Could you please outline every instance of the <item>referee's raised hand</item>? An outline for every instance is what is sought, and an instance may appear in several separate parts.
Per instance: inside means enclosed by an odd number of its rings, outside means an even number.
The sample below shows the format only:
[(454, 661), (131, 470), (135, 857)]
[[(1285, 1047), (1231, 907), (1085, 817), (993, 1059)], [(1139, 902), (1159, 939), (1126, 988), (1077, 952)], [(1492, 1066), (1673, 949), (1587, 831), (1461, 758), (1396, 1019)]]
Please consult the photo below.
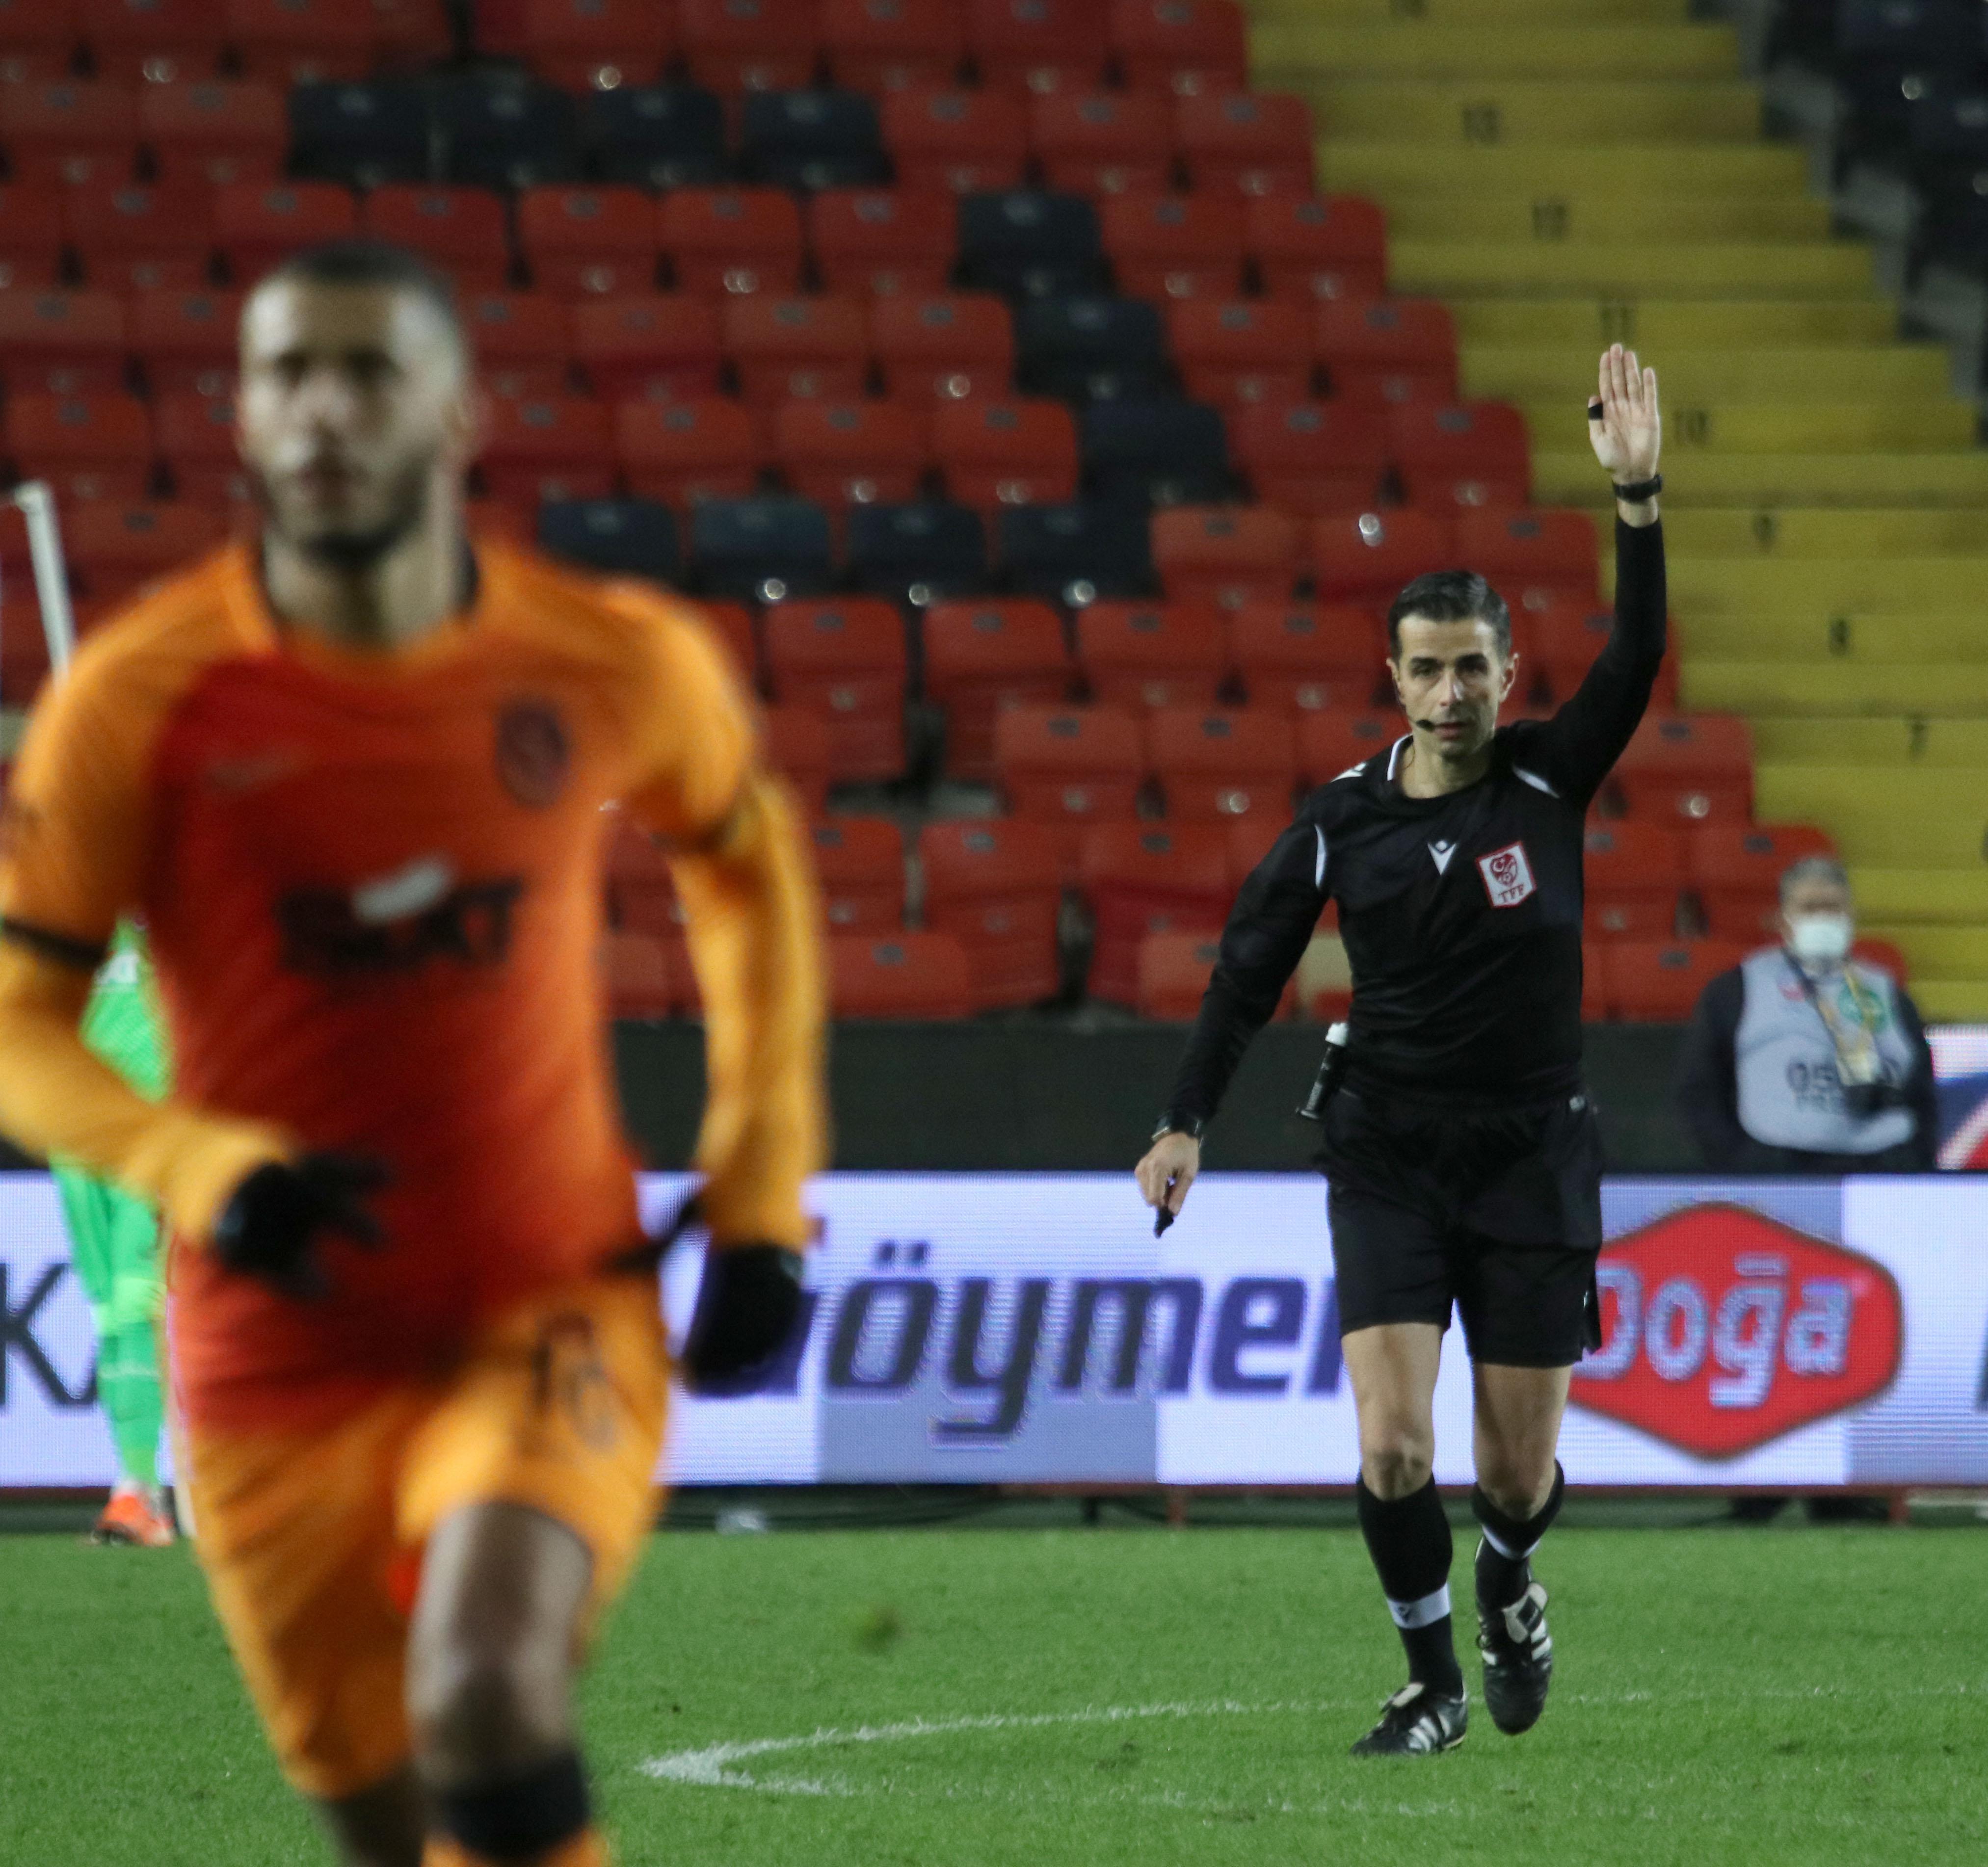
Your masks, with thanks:
[(1656, 371), (1641, 366), (1635, 353), (1615, 343), (1600, 359), (1598, 394), (1589, 402), (1589, 434), (1598, 459), (1618, 488), (1645, 482), (1656, 476), (1661, 446), (1661, 423)]

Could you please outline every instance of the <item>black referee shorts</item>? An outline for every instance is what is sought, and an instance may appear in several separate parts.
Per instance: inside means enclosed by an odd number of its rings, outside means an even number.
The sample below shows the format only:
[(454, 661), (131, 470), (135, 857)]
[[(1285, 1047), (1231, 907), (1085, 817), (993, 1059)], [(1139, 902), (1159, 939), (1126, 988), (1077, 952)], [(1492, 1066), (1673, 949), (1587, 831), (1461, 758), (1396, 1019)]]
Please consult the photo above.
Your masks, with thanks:
[(1601, 1241), (1600, 1195), (1602, 1150), (1598, 1121), (1585, 1095), (1516, 1104), (1437, 1102), (1363, 1089), (1343, 1089), (1327, 1106), (1320, 1159), (1330, 1184), (1329, 1209), (1341, 1334), (1384, 1323), (1425, 1322), (1446, 1329), (1453, 1306), (1461, 1316), (1469, 1355), (1478, 1362), (1548, 1368), (1573, 1366), (1600, 1338), (1595, 1264)]

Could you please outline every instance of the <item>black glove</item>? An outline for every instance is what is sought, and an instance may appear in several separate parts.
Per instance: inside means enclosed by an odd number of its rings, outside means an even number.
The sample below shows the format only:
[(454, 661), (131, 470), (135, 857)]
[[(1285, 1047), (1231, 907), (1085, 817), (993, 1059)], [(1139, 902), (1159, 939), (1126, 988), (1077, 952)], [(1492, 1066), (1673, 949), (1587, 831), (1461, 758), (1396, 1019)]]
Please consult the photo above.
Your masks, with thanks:
[(697, 1302), (681, 1359), (687, 1384), (695, 1392), (715, 1393), (749, 1392), (787, 1344), (802, 1315), (801, 1254), (773, 1244), (760, 1243), (708, 1249)]
[(369, 1248), (383, 1241), (380, 1225), (364, 1202), (387, 1184), (388, 1170), (378, 1161), (316, 1152), (292, 1163), (270, 1163), (254, 1170), (237, 1187), (215, 1224), (215, 1254), (230, 1269), (262, 1278), (286, 1294), (303, 1301), (322, 1296), (330, 1286), (313, 1250), (320, 1233), (337, 1232)]

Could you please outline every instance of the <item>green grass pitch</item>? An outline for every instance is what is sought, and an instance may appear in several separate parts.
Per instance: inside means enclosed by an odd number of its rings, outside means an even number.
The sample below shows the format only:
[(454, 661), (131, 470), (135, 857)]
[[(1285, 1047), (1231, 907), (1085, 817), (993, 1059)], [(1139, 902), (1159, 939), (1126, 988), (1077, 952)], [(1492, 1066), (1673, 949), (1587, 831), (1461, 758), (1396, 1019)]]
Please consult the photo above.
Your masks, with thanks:
[[(818, 1531), (655, 1538), (587, 1681), (583, 1712), (590, 1762), (626, 1867), (1260, 1867), (1289, 1862), (1672, 1864), (1977, 1863), (1988, 1858), (1988, 1545), (1966, 1530), (1562, 1530), (1543, 1552), (1560, 1666), (1551, 1705), (1532, 1734), (1506, 1740), (1479, 1710), (1464, 1747), (1439, 1759), (1354, 1763), (1344, 1753), (1401, 1676), (1398, 1651), (1357, 1536), (1336, 1528)], [(90, 1550), (69, 1537), (0, 1538), (0, 1860), (26, 1867), (275, 1867), (330, 1859), (265, 1753), (188, 1554)], [(1454, 1585), (1467, 1600), (1469, 1539), (1461, 1535)]]

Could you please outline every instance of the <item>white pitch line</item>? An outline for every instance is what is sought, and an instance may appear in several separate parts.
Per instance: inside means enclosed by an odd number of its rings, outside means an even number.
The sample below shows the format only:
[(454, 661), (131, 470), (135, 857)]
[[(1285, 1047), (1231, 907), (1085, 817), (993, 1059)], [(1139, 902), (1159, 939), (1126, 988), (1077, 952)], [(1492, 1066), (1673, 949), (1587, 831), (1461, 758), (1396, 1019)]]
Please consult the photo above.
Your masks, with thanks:
[(700, 1786), (752, 1788), (777, 1793), (820, 1794), (849, 1794), (831, 1784), (792, 1779), (762, 1779), (730, 1767), (751, 1758), (850, 1745), (892, 1743), (924, 1737), (1169, 1718), (1304, 1714), (1347, 1709), (1353, 1701), (1278, 1702), (1256, 1704), (1226, 1700), (1202, 1703), (1165, 1703), (1132, 1707), (1091, 1707), (1071, 1712), (1030, 1714), (993, 1714), (941, 1720), (916, 1719), (887, 1724), (822, 1729), (803, 1735), (719, 1744), (652, 1757), (637, 1767), (654, 1779)]
[[(1089, 1707), (1072, 1712), (969, 1716), (938, 1720), (918, 1719), (852, 1727), (823, 1727), (805, 1734), (717, 1744), (651, 1757), (637, 1767), (652, 1779), (692, 1786), (749, 1789), (768, 1794), (845, 1797), (865, 1793), (842, 1781), (756, 1775), (732, 1767), (750, 1759), (847, 1746), (896, 1743), (921, 1738), (1155, 1720), (1229, 1717), (1303, 1716), (1360, 1709), (1370, 1700), (1351, 1700), (1248, 1703), (1232, 1700), (1158, 1703), (1141, 1706)], [(1762, 1701), (1848, 1697), (1888, 1699), (1980, 1695), (1983, 1687), (1955, 1682), (1934, 1685), (1814, 1686), (1764, 1689), (1741, 1694), (1696, 1690), (1662, 1693), (1633, 1689), (1615, 1693), (1561, 1695), (1557, 1703), (1615, 1707), (1744, 1699)]]

